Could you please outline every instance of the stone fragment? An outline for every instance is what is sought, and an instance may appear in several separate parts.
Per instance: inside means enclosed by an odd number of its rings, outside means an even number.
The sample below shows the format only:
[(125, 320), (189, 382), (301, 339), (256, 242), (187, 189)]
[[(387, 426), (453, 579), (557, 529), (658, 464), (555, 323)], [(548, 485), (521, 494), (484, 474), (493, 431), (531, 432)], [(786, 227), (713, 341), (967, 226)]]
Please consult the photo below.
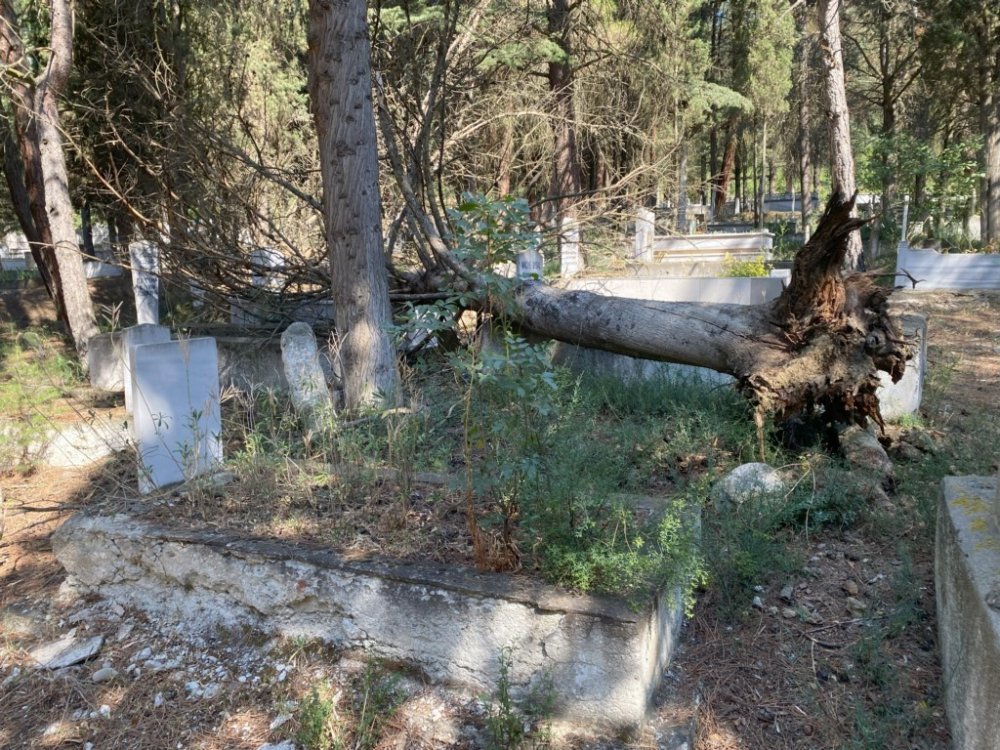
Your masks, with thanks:
[(296, 745), (290, 740), (285, 740), (279, 743), (266, 743), (258, 747), (257, 750), (296, 750)]
[(83, 641), (78, 640), (74, 634), (67, 634), (57, 640), (32, 649), (29, 654), (33, 661), (43, 668), (55, 670), (83, 662), (95, 656), (101, 649), (104, 641), (103, 636), (95, 636)]
[(856, 597), (850, 595), (846, 600), (846, 604), (848, 609), (852, 614), (859, 615), (864, 613), (868, 609), (868, 605)]
[(110, 681), (118, 676), (118, 672), (112, 667), (104, 667), (94, 672), (91, 677), (91, 681), (98, 684)]
[(748, 463), (737, 467), (727, 474), (712, 487), (711, 496), (717, 507), (722, 508), (730, 504), (740, 504), (765, 498), (784, 490), (785, 484), (778, 472), (766, 463)]
[(880, 478), (887, 478), (893, 476), (894, 468), (892, 461), (879, 441), (873, 434), (856, 425), (852, 425), (841, 432), (839, 436), (842, 451), (848, 462), (857, 469), (868, 472)]
[(781, 610), (782, 616), (786, 619), (791, 619), (797, 617), (798, 614), (796, 610), (790, 607), (786, 607)]
[(791, 585), (787, 585), (783, 587), (779, 595), (781, 600), (786, 603), (792, 603), (794, 599), (794, 587)]
[(850, 596), (857, 596), (859, 593), (859, 588), (857, 584), (852, 580), (846, 580), (842, 585), (842, 589)]
[(751, 605), (753, 609), (759, 610), (763, 610), (764, 606), (763, 602), (760, 596), (754, 596), (752, 600), (752, 604)]

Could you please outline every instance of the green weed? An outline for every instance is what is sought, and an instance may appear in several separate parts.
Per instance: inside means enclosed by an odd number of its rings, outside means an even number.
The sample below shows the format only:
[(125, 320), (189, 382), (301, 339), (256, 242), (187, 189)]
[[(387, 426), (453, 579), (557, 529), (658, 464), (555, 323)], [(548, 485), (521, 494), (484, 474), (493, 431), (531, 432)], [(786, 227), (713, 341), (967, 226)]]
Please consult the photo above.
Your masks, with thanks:
[(513, 650), (505, 647), (499, 654), (499, 673), (495, 692), (486, 699), (487, 750), (517, 750), (548, 747), (551, 739), (548, 723), (553, 711), (555, 696), (550, 676), (545, 676), (534, 685), (522, 696), (515, 696), (511, 673), (513, 665)]
[(314, 686), (301, 702), (298, 712), (299, 729), (296, 735), (296, 742), (306, 750), (338, 750), (344, 746), (339, 737), (336, 720), (336, 712), (329, 686), (325, 686), (321, 689)]

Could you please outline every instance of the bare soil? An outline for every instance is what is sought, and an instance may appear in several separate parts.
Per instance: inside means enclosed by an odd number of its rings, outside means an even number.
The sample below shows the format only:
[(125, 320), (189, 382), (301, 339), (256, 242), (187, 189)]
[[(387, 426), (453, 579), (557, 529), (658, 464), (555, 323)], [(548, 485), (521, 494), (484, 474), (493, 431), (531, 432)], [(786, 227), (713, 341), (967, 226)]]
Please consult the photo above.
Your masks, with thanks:
[[(796, 574), (760, 580), (735, 607), (710, 586), (700, 599), (668, 682), (698, 710), (698, 748), (947, 748), (949, 737), (942, 701), (933, 587), (933, 501), (942, 475), (995, 473), (1000, 427), (1000, 294), (905, 293), (894, 304), (929, 315), (930, 370), (921, 417), (932, 451), (899, 457), (891, 507), (877, 508), (854, 527), (789, 532), (786, 541), (801, 563)], [(59, 594), (64, 574), (51, 554), (49, 535), (73, 511), (87, 506), (120, 507), (135, 470), (124, 461), (92, 471), (40, 469), (29, 475), (0, 477), (0, 748), (250, 748), (296, 736), (302, 703), (318, 685), (334, 706), (332, 721), (351, 745), (362, 702), (364, 660), (314, 644), (266, 641), (251, 633), (220, 633), (197, 640), (122, 608)], [(303, 495), (288, 495), (279, 525), (234, 506), (216, 515), (212, 489), (196, 488), (162, 494), (145, 512), (199, 524), (224, 524), (321, 542), (364, 556), (382, 548), (391, 533), (409, 539), (409, 553), (460, 560), (469, 556), (469, 543), (456, 535), (451, 545), (426, 545), (427, 529), (462, 527), (461, 496), (432, 481), (403, 486), (394, 478), (363, 479), (385, 508), (367, 530), (335, 541), (314, 519), (324, 513), (351, 513), (353, 506), (320, 478)], [(480, 697), (446, 692), (404, 672), (396, 689), (401, 706), (381, 729), (378, 748), (484, 747), (485, 707)], [(104, 635), (104, 646), (93, 662), (52, 672), (34, 667), (28, 651), (73, 629), (81, 636)], [(656, 747), (658, 741), (649, 733), (637, 739), (578, 742), (593, 747)], [(276, 497), (253, 476), (239, 478), (242, 487)], [(104, 665), (117, 671), (109, 681), (96, 683), (91, 678)]]

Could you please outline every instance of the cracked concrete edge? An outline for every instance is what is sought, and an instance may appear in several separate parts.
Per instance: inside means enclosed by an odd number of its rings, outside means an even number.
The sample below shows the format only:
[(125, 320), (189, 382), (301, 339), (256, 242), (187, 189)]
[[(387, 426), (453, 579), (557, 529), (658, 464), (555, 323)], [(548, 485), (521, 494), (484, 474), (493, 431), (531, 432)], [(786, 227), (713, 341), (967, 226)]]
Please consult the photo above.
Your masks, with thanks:
[[(446, 571), (430, 565), (431, 577), (418, 578), (417, 566), (380, 563), (348, 564), (330, 552), (219, 533), (168, 529), (121, 515), (112, 517), (78, 515), (53, 535), (53, 552), (71, 575), (70, 585), (170, 618), (235, 627), (245, 624), (291, 636), (317, 637), (348, 648), (361, 647), (387, 658), (415, 664), (436, 681), (462, 683), (486, 691), (497, 685), (499, 651), (506, 646), (515, 646), (514, 684), (526, 685), (543, 673), (550, 674), (558, 697), (558, 719), (571, 727), (582, 722), (595, 726), (636, 727), (644, 721), (649, 701), (672, 655), (681, 619), (681, 589), (661, 595), (656, 606), (638, 615), (620, 603), (610, 608), (606, 600), (567, 595), (547, 596), (543, 603), (526, 597), (524, 586), (500, 585), (504, 577)], [(624, 608), (627, 618), (613, 616)], [(555, 610), (558, 602), (571, 606)]]

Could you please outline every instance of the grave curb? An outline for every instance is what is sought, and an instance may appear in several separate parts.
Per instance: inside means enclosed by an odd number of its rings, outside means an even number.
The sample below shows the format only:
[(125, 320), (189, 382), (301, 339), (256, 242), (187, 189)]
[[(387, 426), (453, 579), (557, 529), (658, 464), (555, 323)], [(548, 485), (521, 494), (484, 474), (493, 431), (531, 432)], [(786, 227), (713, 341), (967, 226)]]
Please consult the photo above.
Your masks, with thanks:
[(557, 732), (583, 727), (631, 733), (643, 725), (652, 699), (675, 648), (682, 620), (682, 587), (661, 594), (654, 605), (636, 613), (621, 599), (574, 594), (521, 576), (481, 573), (463, 567), (373, 559), (351, 562), (329, 550), (214, 531), (177, 530), (124, 515), (106, 516), (77, 514), (52, 535), (53, 552), (69, 574), (67, 586), (81, 592), (92, 592), (193, 629), (248, 626), (288, 637), (317, 638), (342, 648), (361, 648), (383, 658), (415, 666), (436, 682), (456, 684), (489, 694), (497, 687), (501, 649), (513, 648), (512, 682), (523, 689), (548, 676), (556, 697), (554, 727)]
[(969, 476), (965, 477), (945, 477), (938, 512), (935, 552), (935, 584), (946, 709), (955, 747), (965, 750), (999, 750), (1000, 742), (1000, 679), (1000, 611), (986, 604), (992, 590), (1000, 589), (1000, 532), (992, 513), (997, 479)]

